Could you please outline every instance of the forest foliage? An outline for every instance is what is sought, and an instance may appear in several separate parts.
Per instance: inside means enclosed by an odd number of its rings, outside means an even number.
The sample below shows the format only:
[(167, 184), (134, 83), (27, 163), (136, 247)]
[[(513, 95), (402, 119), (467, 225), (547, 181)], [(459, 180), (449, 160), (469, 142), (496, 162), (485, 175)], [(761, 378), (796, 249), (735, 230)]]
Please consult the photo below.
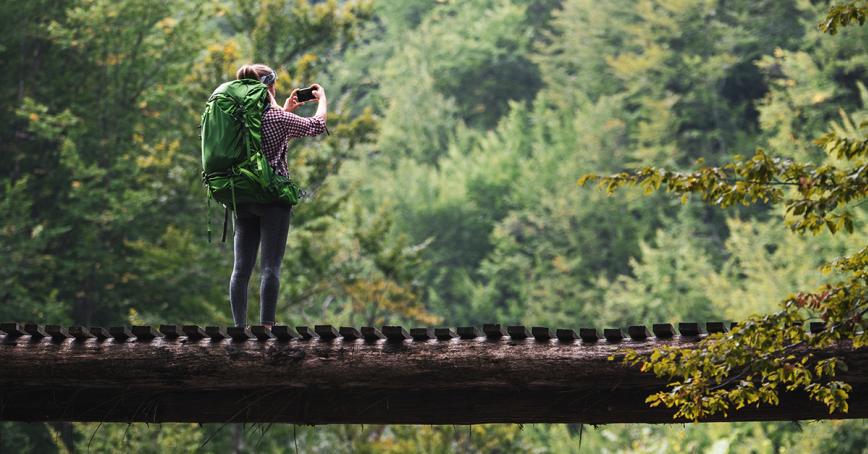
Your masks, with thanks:
[[(670, 379), (669, 390), (655, 393), (646, 400), (653, 406), (678, 407), (675, 415), (697, 421), (706, 416), (718, 413), (728, 414), (749, 405), (778, 404), (780, 392), (800, 390), (828, 407), (830, 413), (847, 413), (852, 386), (836, 378), (839, 371), (846, 371), (849, 365), (835, 355), (816, 361), (813, 352), (834, 347), (861, 348), (868, 344), (867, 321), (864, 317), (868, 309), (868, 246), (857, 238), (854, 242), (860, 250), (849, 256), (836, 257), (822, 267), (824, 271), (839, 271), (842, 280), (821, 286), (818, 290), (794, 292), (787, 296), (777, 313), (753, 315), (742, 321), (728, 333), (717, 333), (704, 338), (695, 349), (662, 348), (649, 354), (640, 355), (632, 351), (625, 355), (625, 362)], [(667, 192), (678, 194), (685, 203), (691, 194), (697, 194), (708, 204), (725, 208), (733, 205), (784, 204), (786, 224), (796, 233), (854, 232), (854, 209), (868, 194), (868, 139), (863, 131), (868, 131), (868, 122), (863, 119), (857, 125), (847, 120), (846, 129), (834, 127), (813, 142), (828, 155), (821, 164), (769, 156), (760, 148), (749, 160), (736, 156), (730, 163), (686, 173), (651, 167), (602, 177), (590, 173), (579, 178), (579, 186), (594, 180), (610, 194), (626, 185), (641, 186), (648, 193), (659, 190), (663, 184)], [(849, 4), (832, 7), (819, 28), (834, 36), (839, 26), (846, 26), (853, 22), (862, 25), (868, 5)], [(819, 317), (825, 323), (822, 332), (810, 335), (804, 328), (811, 317)]]

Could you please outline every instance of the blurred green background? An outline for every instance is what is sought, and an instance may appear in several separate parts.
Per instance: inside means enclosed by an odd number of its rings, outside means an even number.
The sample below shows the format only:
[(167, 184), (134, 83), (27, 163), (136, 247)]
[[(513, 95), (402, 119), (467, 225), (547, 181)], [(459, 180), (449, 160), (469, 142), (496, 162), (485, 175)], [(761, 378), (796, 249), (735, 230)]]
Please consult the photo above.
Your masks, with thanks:
[[(227, 289), (232, 260), (231, 243), (208, 243), (206, 197), (201, 182), (197, 123), (208, 94), (244, 63), (261, 62), (278, 69), (278, 103), (294, 88), (320, 82), (328, 95), (330, 136), (290, 141), (289, 172), (317, 196), (296, 209), (283, 265), (277, 320), (281, 324), (452, 326), (489, 322), (566, 327), (741, 319), (747, 314), (769, 312), (789, 293), (825, 282), (817, 266), (866, 242), (868, 227), (861, 221), (853, 235), (798, 236), (787, 231), (778, 207), (721, 210), (632, 189), (613, 196), (575, 185), (578, 176), (654, 165), (687, 170), (701, 158), (712, 165), (761, 147), (773, 154), (816, 163), (829, 158), (810, 142), (830, 127), (851, 132), (868, 117), (868, 27), (846, 27), (833, 38), (816, 30), (830, 3), (804, 0), (469, 0), (325, 1), (301, 0), (28, 0), (0, 0), (0, 124), (0, 320), (102, 326), (122, 324), (232, 324)], [(502, 452), (747, 453), (868, 452), (868, 423), (859, 421), (661, 425), (291, 426), (164, 424), (0, 424), (0, 451), (5, 452)], [(249, 320), (258, 322), (257, 273), (251, 285)], [(210, 218), (219, 239), (223, 210), (213, 207)], [(308, 104), (295, 113), (312, 116), (315, 107)]]

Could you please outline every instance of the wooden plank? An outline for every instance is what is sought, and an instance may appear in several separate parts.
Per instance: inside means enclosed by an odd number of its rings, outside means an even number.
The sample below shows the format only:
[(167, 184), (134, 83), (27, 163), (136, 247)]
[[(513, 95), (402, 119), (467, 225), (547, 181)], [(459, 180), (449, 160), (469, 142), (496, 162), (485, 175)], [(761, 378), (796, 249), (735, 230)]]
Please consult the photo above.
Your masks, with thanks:
[(601, 339), (599, 332), (596, 328), (580, 328), (579, 335), (583, 342), (591, 343), (596, 342)]
[(620, 328), (604, 328), (603, 332), (605, 339), (609, 342), (621, 342), (625, 337), (624, 331)]
[(250, 327), (251, 334), (259, 341), (262, 342), (267, 341), (276, 337), (269, 328), (263, 325), (255, 325)]
[(226, 328), (227, 335), (235, 342), (245, 342), (249, 340), (255, 338), (250, 330), (250, 329), (244, 326), (230, 326)]
[(506, 330), (502, 325), (498, 324), (483, 324), (483, 331), (486, 338), (491, 339), (500, 339), (506, 335)]
[(573, 329), (556, 329), (556, 337), (560, 342), (571, 343), (579, 338), (576, 333)]
[(46, 325), (45, 328), (46, 333), (50, 336), (53, 342), (62, 342), (69, 338), (74, 337), (69, 333), (67, 328), (60, 325)]
[(435, 339), (434, 331), (433, 328), (425, 327), (418, 328), (411, 328), (410, 333), (411, 337), (416, 341), (422, 342)]
[(366, 342), (370, 343), (372, 342), (376, 342), (382, 339), (385, 339), (385, 337), (380, 330), (375, 327), (366, 326), (361, 328), (362, 335)]
[(24, 331), (31, 335), (32, 339), (39, 339), (44, 338), (49, 336), (44, 329), (44, 325), (38, 324), (28, 323), (24, 325)]
[(645, 340), (652, 335), (645, 325), (632, 325), (628, 327), (628, 334), (633, 340), (640, 341)]
[(229, 338), (228, 334), (224, 327), (214, 326), (206, 326), (205, 332), (212, 342), (218, 342), (223, 340)]
[(361, 334), (356, 328), (352, 327), (340, 327), (339, 330), (340, 335), (343, 337), (344, 341), (354, 341), (363, 337)]
[(15, 322), (7, 322), (5, 323), (0, 323), (0, 331), (5, 332), (8, 338), (14, 338), (22, 336), (27, 334), (23, 327), (21, 323)]
[(547, 341), (555, 337), (553, 332), (552, 332), (551, 328), (545, 327), (540, 327), (536, 326), (531, 328), (532, 336), (538, 341)]
[(88, 329), (91, 334), (95, 336), (98, 341), (101, 342), (106, 340), (110, 338), (111, 336), (107, 329), (103, 327), (89, 327)]
[(725, 322), (706, 322), (706, 329), (708, 333), (724, 333), (728, 331)]
[(447, 341), (452, 339), (458, 337), (457, 333), (450, 328), (435, 328), (434, 333), (436, 338), (441, 341)]
[(460, 338), (466, 340), (475, 339), (481, 336), (481, 334), (478, 328), (474, 326), (464, 326), (460, 327), (457, 327), (457, 332)]
[(701, 326), (697, 323), (693, 322), (680, 322), (678, 325), (678, 330), (681, 336), (686, 337), (696, 337), (705, 333)]
[(197, 325), (183, 325), (182, 330), (190, 341), (196, 341), (204, 338), (209, 336)]
[(68, 334), (72, 335), (77, 341), (82, 342), (95, 337), (87, 327), (81, 326), (70, 326), (68, 329)]
[(295, 330), (289, 326), (285, 325), (273, 325), (270, 331), (277, 339), (279, 341), (283, 342), (287, 342), (293, 339), (296, 339), (300, 337), (299, 333)]
[(321, 340), (326, 341), (331, 341), (337, 338), (339, 335), (338, 331), (331, 325), (315, 325), (314, 330), (317, 335)]
[(109, 327), (109, 332), (112, 338), (117, 342), (124, 342), (133, 337), (134, 337), (132, 333), (127, 326), (116, 326), (114, 327)]
[(314, 338), (318, 337), (315, 331), (306, 326), (297, 326), (295, 330), (299, 333), (300, 339), (305, 340), (310, 340)]
[(133, 325), (130, 330), (136, 338), (137, 341), (145, 342), (149, 342), (158, 337), (162, 337), (161, 333), (153, 328), (153, 326), (149, 325)]
[(403, 327), (399, 326), (382, 326), (382, 332), (386, 337), (387, 341), (396, 342), (404, 342), (402, 341), (412, 338), (409, 334)]
[(161, 324), (159, 327), (159, 331), (165, 338), (170, 339), (176, 339), (182, 335), (183, 335), (183, 331), (180, 325), (173, 325)]
[(652, 324), (652, 330), (656, 338), (666, 339), (674, 337), (674, 329), (672, 325), (668, 323), (664, 323), (660, 324)]
[(521, 340), (526, 339), (532, 336), (532, 335), (526, 326), (522, 325), (512, 325), (507, 327), (507, 332), (511, 338), (517, 340)]

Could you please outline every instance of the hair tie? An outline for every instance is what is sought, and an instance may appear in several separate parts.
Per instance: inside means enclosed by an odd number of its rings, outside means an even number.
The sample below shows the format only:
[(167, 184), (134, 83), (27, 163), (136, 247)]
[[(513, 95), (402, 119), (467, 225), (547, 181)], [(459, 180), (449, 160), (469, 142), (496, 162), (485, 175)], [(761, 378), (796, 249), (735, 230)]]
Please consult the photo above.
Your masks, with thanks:
[(276, 81), (277, 77), (276, 72), (275, 74), (273, 71), (268, 74), (259, 78), (259, 79), (263, 84), (267, 85), (271, 85)]

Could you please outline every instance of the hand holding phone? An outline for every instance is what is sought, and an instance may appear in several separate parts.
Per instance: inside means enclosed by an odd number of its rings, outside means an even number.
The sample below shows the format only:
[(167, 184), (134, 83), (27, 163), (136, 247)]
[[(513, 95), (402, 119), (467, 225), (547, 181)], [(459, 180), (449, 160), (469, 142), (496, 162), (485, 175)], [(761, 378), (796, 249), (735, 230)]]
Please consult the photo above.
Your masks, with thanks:
[(297, 101), (301, 103), (309, 101), (315, 99), (313, 92), (315, 88), (312, 85), (311, 87), (300, 89), (296, 91)]

